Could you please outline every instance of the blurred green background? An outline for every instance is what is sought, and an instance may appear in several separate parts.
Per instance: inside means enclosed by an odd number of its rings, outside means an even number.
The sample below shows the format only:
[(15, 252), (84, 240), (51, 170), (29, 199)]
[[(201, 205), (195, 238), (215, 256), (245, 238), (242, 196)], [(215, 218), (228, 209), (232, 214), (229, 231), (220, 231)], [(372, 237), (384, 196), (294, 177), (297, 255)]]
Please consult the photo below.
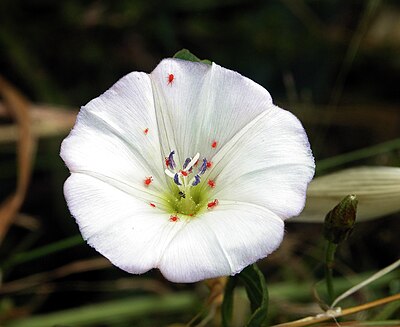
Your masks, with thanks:
[[(94, 1), (0, 0), (0, 73), (34, 103), (51, 105), (56, 111), (63, 107), (72, 112), (103, 92), (122, 76), (132, 71), (150, 72), (162, 58), (169, 57), (182, 48), (187, 48), (202, 59), (209, 59), (223, 66), (237, 71), (259, 83), (270, 91), (275, 102), (299, 116), (306, 128), (317, 161), (340, 154), (398, 138), (400, 130), (400, 3), (396, 1), (337, 1), (297, 0), (265, 1), (255, 0), (187, 1), (181, 0), (159, 1), (98, 0)], [(78, 230), (66, 207), (61, 188), (68, 172), (58, 155), (60, 143), (67, 133), (61, 132), (56, 136), (39, 138), (31, 181), (19, 215), (24, 223), (11, 226), (0, 247), (3, 285), (26, 277), (29, 281), (16, 290), (0, 293), (0, 320), (11, 324), (15, 319), (98, 303), (127, 299), (140, 309), (138, 315), (128, 314), (112, 321), (93, 322), (93, 326), (162, 326), (178, 322), (187, 322), (200, 310), (208, 292), (203, 285), (177, 285), (166, 282), (156, 270), (142, 277), (131, 276), (101, 261), (95, 263), (100, 267), (83, 271), (94, 262), (83, 262), (77, 273), (54, 275), (45, 273), (83, 259), (101, 258), (96, 252), (86, 245), (71, 246), (55, 254), (39, 255), (36, 259), (18, 263), (10, 261), (13, 256), (77, 235)], [(318, 266), (323, 256), (321, 225), (291, 224), (287, 226), (287, 237), (281, 248), (261, 265), (270, 282), (287, 288), (288, 296), (271, 309), (272, 321), (277, 322), (301, 316), (305, 309), (296, 311), (296, 302), (312, 302), (309, 291), (314, 281), (322, 278), (322, 270)], [(397, 259), (399, 252), (399, 213), (382, 219), (360, 224), (339, 254), (341, 274), (354, 275), (379, 269)], [(0, 142), (0, 201), (4, 199), (15, 190), (17, 174), (16, 142)], [(332, 167), (319, 173), (362, 164), (399, 166), (399, 149), (337, 167)], [(400, 289), (398, 280), (373, 291), (375, 297)], [(171, 296), (167, 302), (179, 301), (175, 308), (162, 309), (161, 295)], [(0, 117), (0, 128), (10, 125), (14, 120), (4, 115)], [(148, 312), (136, 303), (146, 303), (150, 301)], [(399, 314), (398, 305), (387, 317)], [(71, 244), (80, 244), (79, 238), (70, 239)], [(302, 291), (294, 289), (299, 283), (305, 287)], [(38, 281), (30, 285), (29, 278)]]

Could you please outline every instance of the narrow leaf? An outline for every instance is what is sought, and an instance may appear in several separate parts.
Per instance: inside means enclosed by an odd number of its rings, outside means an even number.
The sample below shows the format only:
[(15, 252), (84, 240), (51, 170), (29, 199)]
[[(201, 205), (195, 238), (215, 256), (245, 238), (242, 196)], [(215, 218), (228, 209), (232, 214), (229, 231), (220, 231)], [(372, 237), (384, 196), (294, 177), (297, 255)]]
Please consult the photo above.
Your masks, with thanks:
[(239, 280), (244, 284), (250, 302), (252, 314), (246, 326), (250, 327), (263, 326), (266, 322), (267, 318), (268, 302), (268, 292), (264, 276), (257, 266), (254, 264), (244, 269), (238, 276)]

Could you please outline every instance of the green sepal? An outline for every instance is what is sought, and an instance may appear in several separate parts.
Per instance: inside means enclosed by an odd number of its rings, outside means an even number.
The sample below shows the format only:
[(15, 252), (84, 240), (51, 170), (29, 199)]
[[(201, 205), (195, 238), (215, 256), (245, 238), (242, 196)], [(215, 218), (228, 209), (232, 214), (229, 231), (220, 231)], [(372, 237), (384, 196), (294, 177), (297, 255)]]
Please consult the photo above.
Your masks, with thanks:
[(193, 62), (199, 62), (211, 65), (212, 63), (211, 61), (206, 59), (204, 60), (199, 59), (199, 58), (186, 49), (181, 49), (183, 50), (179, 50), (173, 57), (178, 59), (185, 60)]
[(358, 201), (356, 195), (349, 195), (341, 200), (341, 202), (330, 211), (328, 213), (325, 218), (324, 225), (324, 237), (330, 242), (335, 244), (339, 244), (346, 240), (349, 236), (353, 230), (356, 220), (357, 207)]
[(247, 267), (239, 274), (229, 279), (225, 289), (224, 300), (222, 306), (222, 321), (224, 327), (229, 327), (232, 318), (233, 306), (233, 293), (238, 281), (244, 285), (248, 298), (249, 298), (252, 314), (246, 325), (248, 327), (254, 327), (265, 326), (267, 320), (268, 302), (268, 292), (266, 282), (264, 276), (257, 266), (254, 264)]

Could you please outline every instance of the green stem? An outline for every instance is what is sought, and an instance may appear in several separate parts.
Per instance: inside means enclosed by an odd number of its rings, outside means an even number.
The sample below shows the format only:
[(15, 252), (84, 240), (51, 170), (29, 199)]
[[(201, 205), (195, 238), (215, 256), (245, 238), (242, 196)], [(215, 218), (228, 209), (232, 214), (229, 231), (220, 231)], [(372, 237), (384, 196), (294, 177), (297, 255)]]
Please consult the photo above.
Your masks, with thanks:
[(328, 240), (326, 249), (325, 266), (325, 275), (329, 304), (330, 302), (331, 304), (334, 299), (333, 275), (333, 270), (335, 253), (337, 248), (337, 244), (329, 241)]

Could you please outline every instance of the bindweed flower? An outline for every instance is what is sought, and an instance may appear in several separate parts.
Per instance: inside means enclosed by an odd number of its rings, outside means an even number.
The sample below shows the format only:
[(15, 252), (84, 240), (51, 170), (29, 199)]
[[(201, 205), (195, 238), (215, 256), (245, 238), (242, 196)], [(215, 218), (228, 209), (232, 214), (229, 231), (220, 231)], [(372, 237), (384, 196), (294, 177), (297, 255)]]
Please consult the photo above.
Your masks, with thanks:
[(149, 74), (134, 72), (124, 77), (98, 98), (94, 99), (81, 109), (74, 128), (62, 144), (61, 155), (71, 173), (64, 186), (66, 200), (85, 240), (114, 264), (127, 272), (139, 274), (157, 267), (168, 280), (176, 282), (192, 282), (213, 277), (236, 274), (250, 264), (268, 255), (278, 247), (283, 237), (285, 219), (299, 214), (304, 206), (306, 189), (314, 173), (314, 162), (305, 131), (298, 120), (290, 113), (274, 105), (268, 92), (259, 85), (237, 73), (214, 64), (210, 65), (174, 59), (165, 59)]

